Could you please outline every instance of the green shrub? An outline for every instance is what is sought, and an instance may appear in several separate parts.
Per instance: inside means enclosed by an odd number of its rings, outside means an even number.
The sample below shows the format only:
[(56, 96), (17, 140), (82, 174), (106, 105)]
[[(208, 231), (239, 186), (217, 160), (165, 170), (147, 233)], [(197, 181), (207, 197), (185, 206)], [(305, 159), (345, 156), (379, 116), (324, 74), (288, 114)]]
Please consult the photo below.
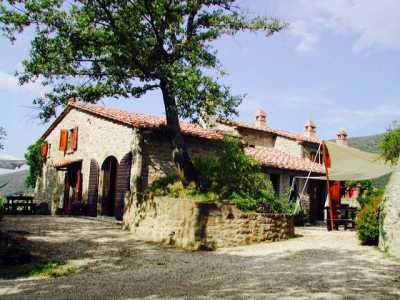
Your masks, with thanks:
[(6, 203), (6, 199), (0, 196), (0, 210), (3, 208), (5, 203)]
[(379, 220), (380, 204), (382, 201), (383, 196), (372, 196), (370, 197), (366, 197), (364, 205), (357, 215), (356, 224), (356, 228), (357, 234), (359, 239), (363, 245), (377, 245), (379, 240)]
[(44, 142), (44, 140), (40, 139), (28, 147), (27, 151), (25, 154), (25, 158), (27, 163), (29, 167), (29, 173), (25, 181), (26, 185), (29, 187), (35, 188), (37, 178), (41, 176), (43, 161), (42, 157), (41, 156), (41, 149), (42, 145)]
[(195, 199), (209, 201), (229, 200), (241, 209), (245, 211), (253, 211), (260, 209), (267, 212), (286, 213), (291, 213), (293, 205), (289, 203), (288, 198), (280, 199), (276, 196), (271, 182), (261, 171), (261, 167), (258, 162), (244, 153), (241, 142), (239, 140), (231, 138), (227, 138), (222, 141), (216, 142), (214, 146), (215, 155), (195, 157), (193, 161), (195, 166), (199, 173), (199, 179), (196, 185), (193, 183), (185, 186), (179, 181), (177, 176), (172, 176), (161, 178), (153, 183), (148, 190), (152, 193), (159, 195), (170, 195), (174, 197), (189, 196)]

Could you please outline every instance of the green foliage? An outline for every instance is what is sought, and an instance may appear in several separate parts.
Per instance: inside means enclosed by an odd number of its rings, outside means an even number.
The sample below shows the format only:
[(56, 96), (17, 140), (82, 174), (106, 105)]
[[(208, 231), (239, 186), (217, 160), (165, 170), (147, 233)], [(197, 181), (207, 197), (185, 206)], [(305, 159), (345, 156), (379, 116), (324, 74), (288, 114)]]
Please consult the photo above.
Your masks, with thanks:
[(182, 182), (178, 176), (174, 175), (160, 178), (156, 180), (147, 188), (146, 193), (150, 195), (165, 196), (171, 196), (176, 198), (181, 197), (187, 197), (197, 201), (215, 201), (219, 200), (219, 196), (212, 192), (203, 192), (199, 190), (193, 182), (185, 186)]
[(41, 155), (41, 147), (44, 142), (43, 140), (38, 140), (38, 141), (28, 147), (27, 151), (25, 154), (25, 158), (29, 167), (29, 173), (27, 177), (25, 182), (28, 187), (32, 187), (33, 188), (35, 187), (37, 178), (41, 176), (43, 161)]
[(373, 184), (371, 180), (365, 180), (361, 181), (346, 181), (345, 184), (346, 188), (351, 188), (355, 187), (359, 185), (361, 189), (361, 192), (365, 191), (369, 192), (373, 190)]
[(259, 162), (244, 154), (240, 140), (230, 138), (226, 138), (222, 141), (216, 142), (214, 146), (214, 151), (215, 155), (194, 157), (194, 162), (195, 166), (199, 172), (199, 180), (197, 184), (192, 183), (185, 187), (179, 180), (177, 176), (170, 176), (165, 178), (161, 178), (153, 183), (148, 191), (160, 195), (170, 195), (176, 197), (180, 197), (184, 195), (192, 197), (200, 200), (209, 201), (228, 200), (235, 204), (241, 209), (247, 211), (253, 211), (259, 209), (269, 212), (286, 213), (292, 212), (293, 204), (288, 201), (289, 197), (283, 197), (280, 199), (276, 196), (271, 183), (261, 171)]
[(6, 133), (3, 127), (0, 127), (0, 150), (4, 149), (4, 146), (2, 142), (1, 141), (5, 138), (6, 134)]
[(358, 212), (356, 220), (356, 227), (357, 235), (362, 244), (367, 245), (377, 245), (379, 240), (380, 215), (380, 205), (382, 201), (383, 197), (381, 196), (371, 196), (366, 198), (362, 209)]
[(374, 153), (379, 153), (379, 141), (382, 137), (382, 134), (376, 134), (378, 135), (374, 135), (359, 137), (350, 137), (349, 140), (349, 145), (352, 147), (359, 149), (363, 151)]
[(240, 8), (237, 0), (198, 0), (172, 1), (168, 0), (92, 1), (73, 1), (24, 0), (16, 2), (12, 0), (5, 0), (0, 3), (0, 31), (13, 42), (16, 35), (29, 27), (33, 28), (34, 34), (29, 57), (23, 62), (24, 70), (19, 76), (20, 82), (25, 83), (36, 80), (40, 75), (44, 85), (53, 85), (53, 91), (34, 101), (41, 109), (40, 117), (47, 120), (54, 115), (58, 106), (66, 103), (68, 97), (75, 96), (87, 102), (97, 102), (103, 97), (140, 97), (147, 92), (160, 88), (174, 100), (168, 104), (183, 117), (196, 120), (201, 116), (213, 114), (226, 115), (234, 113), (242, 97), (231, 96), (230, 89), (217, 81), (225, 74), (217, 57), (213, 42), (224, 35), (234, 35), (242, 31), (263, 31), (268, 36), (283, 29), (287, 24), (273, 18), (246, 15)]
[(198, 157), (194, 159), (194, 163), (200, 174), (199, 187), (201, 191), (211, 191), (217, 194), (223, 199), (228, 199), (239, 206), (242, 210), (256, 210), (257, 208), (268, 204), (268, 211), (279, 211), (280, 207), (277, 203), (272, 184), (261, 171), (261, 166), (256, 160), (244, 154), (240, 140), (229, 138), (225, 138), (224, 140), (216, 143), (216, 150), (217, 155), (205, 157)]
[(379, 143), (379, 146), (381, 154), (385, 159), (393, 164), (397, 163), (400, 153), (400, 128), (398, 124), (394, 123), (392, 127), (388, 129), (386, 133), (384, 134)]
[(5, 203), (6, 203), (6, 199), (0, 196), (0, 210), (3, 208)]

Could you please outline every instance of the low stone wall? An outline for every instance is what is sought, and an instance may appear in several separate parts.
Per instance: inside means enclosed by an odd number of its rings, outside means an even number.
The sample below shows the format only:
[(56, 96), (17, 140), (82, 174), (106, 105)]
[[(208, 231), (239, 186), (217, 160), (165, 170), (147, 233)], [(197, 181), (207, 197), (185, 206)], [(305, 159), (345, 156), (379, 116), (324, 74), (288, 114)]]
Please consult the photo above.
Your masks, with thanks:
[(229, 247), (269, 241), (274, 241), (287, 239), (294, 236), (294, 228), (293, 217), (287, 215), (258, 213), (253, 212), (249, 213), (243, 212), (233, 205), (224, 204), (220, 205), (203, 203), (199, 205), (201, 210), (202, 219), (205, 219), (206, 234), (202, 239), (202, 247), (213, 249), (223, 247)]
[(156, 197), (137, 204), (135, 208), (135, 213), (124, 217), (124, 227), (131, 230), (138, 240), (148, 241), (172, 245), (177, 247), (191, 250), (206, 249), (212, 250), (217, 248), (243, 245), (260, 242), (287, 239), (294, 236), (293, 218), (291, 216), (276, 214), (244, 213), (235, 206), (230, 204), (204, 203), (186, 199), (180, 199), (165, 197)]

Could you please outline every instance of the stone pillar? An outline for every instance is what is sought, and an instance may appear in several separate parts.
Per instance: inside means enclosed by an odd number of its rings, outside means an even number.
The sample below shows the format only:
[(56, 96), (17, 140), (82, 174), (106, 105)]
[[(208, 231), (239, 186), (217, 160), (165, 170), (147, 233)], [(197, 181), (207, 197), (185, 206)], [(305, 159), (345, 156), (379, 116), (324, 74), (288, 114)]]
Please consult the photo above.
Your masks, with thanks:
[(381, 212), (379, 246), (382, 250), (386, 251), (390, 254), (394, 256), (400, 257), (400, 171), (392, 173), (388, 184), (386, 187), (384, 198), (384, 201), (381, 206)]

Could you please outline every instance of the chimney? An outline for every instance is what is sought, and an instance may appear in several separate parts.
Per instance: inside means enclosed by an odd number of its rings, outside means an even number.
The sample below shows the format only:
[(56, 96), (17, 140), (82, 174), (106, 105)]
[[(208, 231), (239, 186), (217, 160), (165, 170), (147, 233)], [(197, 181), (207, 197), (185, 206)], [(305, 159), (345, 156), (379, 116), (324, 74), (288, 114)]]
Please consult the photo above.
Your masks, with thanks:
[(307, 137), (311, 138), (315, 138), (317, 137), (316, 130), (316, 125), (312, 122), (314, 121), (309, 120), (305, 123), (304, 127), (305, 127), (304, 135)]
[(342, 129), (338, 131), (336, 135), (336, 143), (339, 145), (348, 146), (348, 136), (347, 132), (343, 129)]
[(256, 113), (256, 118), (255, 125), (257, 128), (264, 129), (266, 128), (266, 113), (263, 111), (259, 109)]
[(72, 102), (72, 104), (76, 102), (76, 98), (74, 97), (70, 97), (68, 100), (68, 104), (71, 104)]

